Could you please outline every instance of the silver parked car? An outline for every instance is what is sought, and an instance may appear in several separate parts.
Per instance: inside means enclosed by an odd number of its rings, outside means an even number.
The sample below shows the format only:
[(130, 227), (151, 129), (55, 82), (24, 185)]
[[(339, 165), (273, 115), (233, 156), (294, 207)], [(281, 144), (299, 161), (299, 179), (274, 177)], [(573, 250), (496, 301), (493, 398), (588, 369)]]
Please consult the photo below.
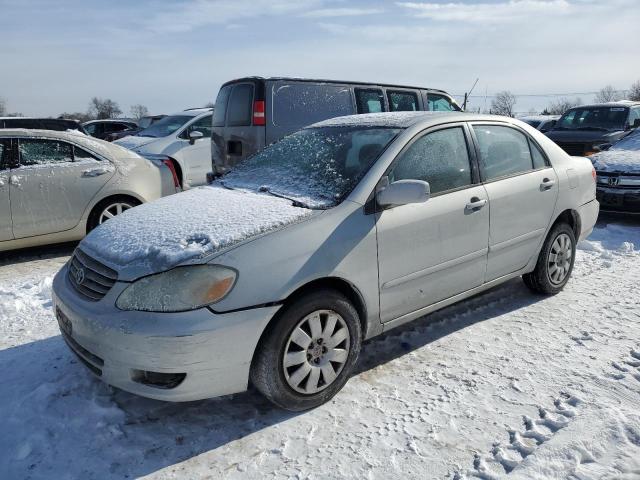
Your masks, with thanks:
[(331, 119), (293, 133), (250, 158), (215, 183), (136, 208), (95, 230), (80, 244), (70, 262), (56, 275), (53, 286), (54, 307), (63, 337), (87, 368), (108, 383), (143, 396), (172, 401), (192, 400), (244, 391), (250, 382), (277, 405), (294, 411), (311, 408), (329, 400), (347, 381), (364, 340), (520, 275), (534, 292), (557, 294), (570, 279), (577, 241), (589, 235), (598, 215), (593, 167), (587, 158), (571, 158), (543, 134), (519, 121), (508, 118), (457, 113), (408, 112), (361, 115)]
[(90, 230), (121, 212), (137, 205), (176, 192), (177, 180), (168, 166), (160, 162), (151, 162), (128, 150), (81, 134), (42, 130), (21, 130), (0, 130), (0, 251), (33, 246), (79, 240)]

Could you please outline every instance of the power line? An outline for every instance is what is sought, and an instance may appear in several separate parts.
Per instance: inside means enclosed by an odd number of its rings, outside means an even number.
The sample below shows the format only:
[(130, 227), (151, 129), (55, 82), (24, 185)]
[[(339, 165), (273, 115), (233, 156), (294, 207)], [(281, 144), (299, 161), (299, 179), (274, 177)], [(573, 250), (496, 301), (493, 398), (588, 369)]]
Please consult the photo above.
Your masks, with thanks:
[[(557, 97), (582, 96), (580, 95), (597, 95), (600, 91), (593, 91), (591, 92), (580, 92), (558, 93), (536, 94), (512, 94), (516, 97), (530, 97), (534, 98)], [(486, 95), (469, 95), (468, 98), (495, 98), (498, 94), (488, 94)], [(615, 90), (614, 93), (619, 93), (626, 94), (629, 90)], [(464, 97), (464, 94), (454, 94), (454, 96), (459, 97)]]

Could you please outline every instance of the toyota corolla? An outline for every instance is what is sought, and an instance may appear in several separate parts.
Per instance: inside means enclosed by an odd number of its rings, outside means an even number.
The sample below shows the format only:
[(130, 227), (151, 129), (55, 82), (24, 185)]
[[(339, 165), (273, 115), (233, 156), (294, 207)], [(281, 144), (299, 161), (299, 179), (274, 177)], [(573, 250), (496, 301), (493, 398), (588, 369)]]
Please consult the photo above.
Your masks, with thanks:
[(308, 127), (264, 149), (212, 184), (138, 207), (114, 218), (86, 236), (53, 282), (54, 308), (64, 340), (87, 368), (107, 383), (139, 395), (171, 401), (193, 400), (244, 391), (250, 383), (277, 405), (290, 410), (303, 410), (319, 405), (337, 393), (349, 378), (364, 340), (521, 275), (529, 289), (546, 295), (560, 292), (571, 276), (577, 241), (589, 235), (598, 215), (593, 167), (588, 159), (570, 157), (543, 134), (515, 119), (470, 114), (413, 112), (360, 115), (330, 120)]

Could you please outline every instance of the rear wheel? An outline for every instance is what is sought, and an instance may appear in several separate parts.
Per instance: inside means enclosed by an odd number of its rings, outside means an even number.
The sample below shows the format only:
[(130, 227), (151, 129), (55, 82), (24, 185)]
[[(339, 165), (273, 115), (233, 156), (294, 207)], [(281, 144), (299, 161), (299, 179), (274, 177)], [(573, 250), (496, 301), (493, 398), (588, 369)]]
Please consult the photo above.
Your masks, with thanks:
[(96, 205), (90, 214), (87, 226), (87, 233), (108, 220), (122, 213), (127, 210), (140, 204), (141, 203), (132, 197), (118, 196), (105, 199)]
[(293, 411), (300, 411), (318, 406), (332, 398), (346, 383), (359, 354), (362, 333), (357, 311), (343, 295), (333, 290), (322, 290), (301, 297), (283, 311), (272, 328), (265, 335), (256, 352), (251, 370), (251, 382), (262, 394), (278, 406)]
[(571, 227), (565, 223), (559, 223), (554, 226), (547, 237), (538, 258), (535, 270), (530, 273), (523, 275), (524, 282), (533, 292), (545, 294), (555, 294), (561, 291), (569, 280), (574, 265), (576, 245), (575, 235)]

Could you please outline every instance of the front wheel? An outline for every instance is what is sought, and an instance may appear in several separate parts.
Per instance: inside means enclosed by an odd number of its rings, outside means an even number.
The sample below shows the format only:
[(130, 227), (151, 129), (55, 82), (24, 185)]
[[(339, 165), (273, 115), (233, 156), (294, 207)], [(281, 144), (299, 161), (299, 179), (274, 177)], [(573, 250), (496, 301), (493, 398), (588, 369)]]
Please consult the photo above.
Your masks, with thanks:
[(251, 382), (262, 394), (278, 406), (291, 411), (300, 411), (316, 407), (328, 401), (342, 388), (348, 379), (359, 354), (362, 334), (358, 314), (352, 304), (339, 292), (331, 290), (322, 290), (301, 297), (284, 310), (258, 347), (251, 369)]
[(533, 292), (545, 294), (555, 294), (561, 291), (569, 280), (575, 261), (576, 242), (575, 235), (571, 227), (565, 223), (561, 223), (554, 226), (547, 237), (539, 255), (535, 270), (530, 273), (523, 275), (524, 282)]
[(89, 217), (87, 227), (87, 233), (108, 220), (140, 204), (138, 201), (132, 198), (126, 197), (112, 197), (104, 200), (95, 206)]

